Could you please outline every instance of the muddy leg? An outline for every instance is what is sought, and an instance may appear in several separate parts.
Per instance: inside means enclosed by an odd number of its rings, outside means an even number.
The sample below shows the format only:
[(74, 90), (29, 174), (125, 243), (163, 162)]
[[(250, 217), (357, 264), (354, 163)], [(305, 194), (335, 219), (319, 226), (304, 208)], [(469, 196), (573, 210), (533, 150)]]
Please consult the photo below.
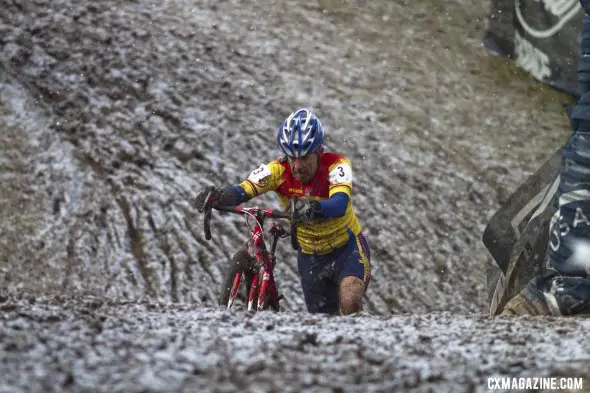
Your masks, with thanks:
[(354, 276), (347, 276), (342, 279), (340, 283), (339, 296), (339, 301), (340, 313), (343, 315), (348, 315), (362, 311), (362, 297), (365, 290), (365, 286), (362, 280)]

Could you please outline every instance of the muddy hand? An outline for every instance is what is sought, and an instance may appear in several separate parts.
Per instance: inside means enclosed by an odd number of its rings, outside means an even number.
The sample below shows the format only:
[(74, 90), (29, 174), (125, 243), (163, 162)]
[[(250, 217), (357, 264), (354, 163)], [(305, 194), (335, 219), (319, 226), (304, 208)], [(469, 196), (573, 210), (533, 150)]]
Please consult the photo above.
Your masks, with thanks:
[[(215, 188), (216, 187), (211, 186), (207, 186), (197, 194), (194, 201), (194, 205), (201, 214), (204, 211), (207, 204), (211, 207), (217, 206), (217, 202), (220, 191)], [(208, 201), (206, 200), (209, 195)]]
[(290, 201), (289, 211), (291, 211), (291, 204), (294, 203), (294, 216), (293, 218), (295, 223), (303, 223), (311, 220), (317, 217), (319, 212), (321, 211), (321, 206), (319, 202), (315, 200), (309, 199), (295, 199), (294, 202)]

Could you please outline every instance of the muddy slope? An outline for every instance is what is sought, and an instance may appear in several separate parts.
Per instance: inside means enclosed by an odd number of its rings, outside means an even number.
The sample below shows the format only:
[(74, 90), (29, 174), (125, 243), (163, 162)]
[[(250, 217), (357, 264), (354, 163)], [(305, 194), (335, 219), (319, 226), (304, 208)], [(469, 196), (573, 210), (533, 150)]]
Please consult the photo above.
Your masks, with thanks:
[[(484, 266), (489, 259), (479, 240), (486, 221), (506, 195), (563, 140), (565, 124), (561, 107), (567, 98), (550, 91), (499, 58), (488, 58), (479, 43), (484, 26), (485, 4), (466, 11), (461, 3), (413, 2), (407, 5), (371, 1), (371, 5), (323, 1), (301, 4), (290, 0), (265, 3), (169, 1), (157, 3), (100, 1), (90, 3), (4, 0), (0, 17), (0, 60), (2, 101), (6, 112), (19, 113), (23, 104), (39, 115), (33, 128), (24, 118), (7, 117), (7, 126), (36, 132), (18, 143), (32, 152), (23, 156), (23, 164), (34, 170), (34, 177), (16, 177), (36, 204), (27, 209), (12, 197), (4, 200), (7, 211), (17, 208), (36, 225), (26, 225), (7, 241), (7, 264), (2, 267), (2, 287), (82, 291), (119, 298), (145, 297), (212, 304), (221, 273), (220, 266), (245, 239), (243, 222), (231, 217), (215, 217), (213, 242), (204, 241), (200, 218), (188, 202), (200, 186), (237, 183), (260, 163), (275, 158), (274, 131), (281, 119), (298, 106), (311, 106), (327, 126), (329, 147), (351, 158), (355, 171), (354, 202), (372, 249), (374, 278), (367, 301), (369, 311), (384, 313), (437, 310), (480, 311), (485, 307)], [(294, 256), (281, 251), (280, 278), (289, 309), (302, 310)], [(277, 206), (275, 199), (265, 198), (256, 202)]]
[[(568, 98), (538, 83), (501, 58), (487, 56), (480, 43), (485, 25), (486, 3), (428, 0), (403, 3), (320, 0), (304, 3), (292, 0), (260, 2), (217, 1), (95, 2), (0, 0), (0, 273), (0, 392), (78, 392), (265, 391), (486, 392), (488, 376), (588, 376), (587, 321), (546, 318), (494, 319), (486, 318), (484, 272), (490, 260), (480, 240), (485, 223), (502, 202), (569, 134), (563, 108)], [(373, 274), (364, 314), (351, 318), (312, 316), (305, 313), (293, 255), (283, 243), (277, 273), (286, 311), (278, 314), (227, 313), (214, 307), (224, 261), (245, 241), (245, 223), (234, 217), (215, 215), (212, 242), (205, 241), (200, 217), (189, 203), (197, 190), (206, 185), (236, 184), (260, 163), (275, 158), (274, 133), (280, 121), (300, 105), (314, 108), (327, 128), (329, 148), (351, 158), (355, 177), (353, 202), (371, 247)], [(278, 207), (276, 199), (265, 196), (255, 203)]]

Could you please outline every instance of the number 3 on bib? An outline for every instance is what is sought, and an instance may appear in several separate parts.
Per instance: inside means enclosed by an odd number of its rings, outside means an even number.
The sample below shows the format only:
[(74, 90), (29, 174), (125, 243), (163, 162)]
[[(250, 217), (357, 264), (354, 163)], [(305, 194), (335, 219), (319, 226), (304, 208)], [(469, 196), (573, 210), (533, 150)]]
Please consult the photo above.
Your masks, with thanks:
[(352, 183), (352, 169), (349, 163), (340, 163), (331, 170), (329, 174), (329, 181), (331, 184), (346, 183)]
[(257, 185), (261, 187), (266, 187), (268, 184), (268, 178), (272, 173), (270, 169), (267, 165), (261, 164), (258, 168), (251, 172), (248, 179), (253, 182)]

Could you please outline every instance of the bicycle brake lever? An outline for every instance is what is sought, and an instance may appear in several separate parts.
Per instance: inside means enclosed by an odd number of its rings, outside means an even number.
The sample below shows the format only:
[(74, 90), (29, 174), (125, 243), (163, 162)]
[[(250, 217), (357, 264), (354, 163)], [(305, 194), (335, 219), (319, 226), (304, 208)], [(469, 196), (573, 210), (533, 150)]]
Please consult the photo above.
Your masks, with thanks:
[(294, 194), (291, 198), (291, 210), (290, 214), (291, 218), (291, 229), (290, 231), (292, 249), (297, 250), (299, 249), (299, 245), (297, 239), (297, 228), (295, 223), (294, 225), (295, 219), (295, 202), (297, 198)]
[(206, 240), (211, 240), (212, 237), (210, 229), (210, 223), (212, 212), (213, 207), (209, 205), (209, 200), (211, 197), (214, 191), (210, 191), (206, 197), (204, 203), (204, 211), (205, 209), (204, 216), (204, 224), (205, 236)]
[(270, 234), (274, 236), (278, 236), (280, 238), (284, 238), (289, 236), (289, 233), (281, 226), (274, 226), (269, 232)]

